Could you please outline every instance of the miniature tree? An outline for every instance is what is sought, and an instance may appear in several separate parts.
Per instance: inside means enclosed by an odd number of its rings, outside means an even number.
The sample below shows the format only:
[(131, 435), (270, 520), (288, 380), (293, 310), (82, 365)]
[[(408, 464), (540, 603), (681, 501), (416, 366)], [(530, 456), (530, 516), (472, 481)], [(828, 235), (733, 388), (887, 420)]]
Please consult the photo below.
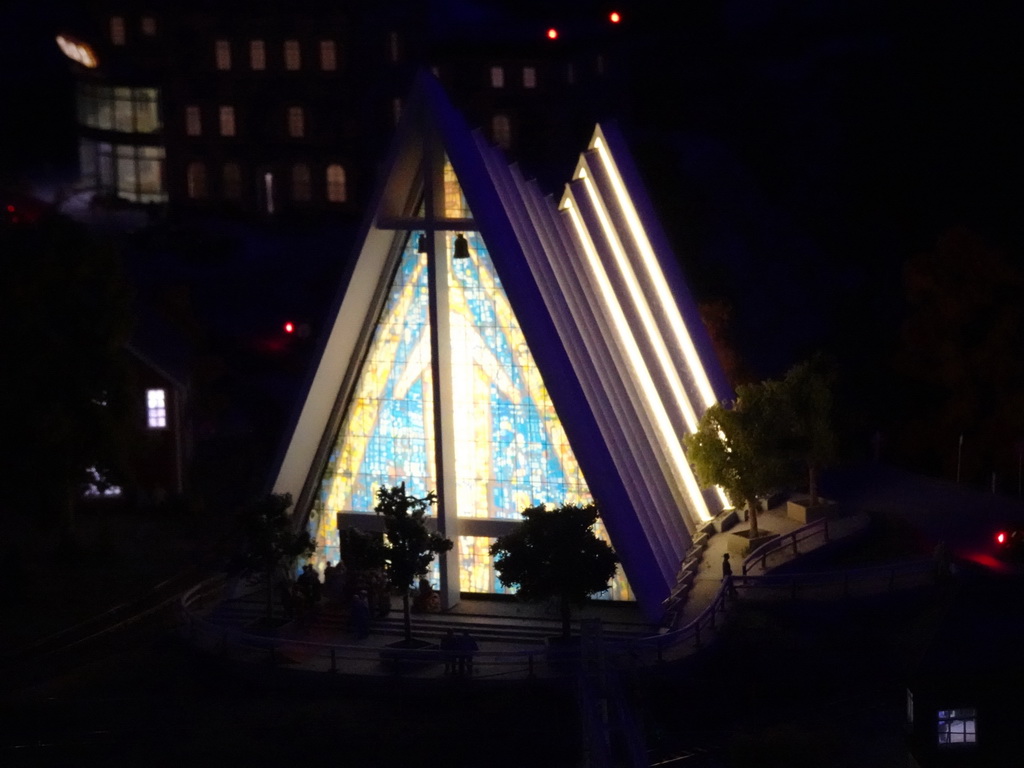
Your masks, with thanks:
[(275, 574), (292, 566), (299, 557), (307, 558), (315, 552), (316, 544), (307, 530), (295, 531), (292, 518), (287, 511), (293, 502), (290, 494), (270, 494), (243, 507), (238, 521), (244, 547), (234, 561), (234, 565), (244, 576), (265, 578), (267, 587), (266, 598), (266, 615), (269, 620), (273, 614), (273, 583)]
[(426, 574), (435, 555), (450, 550), (453, 546), (452, 542), (439, 533), (428, 530), (425, 519), (428, 510), (436, 502), (436, 494), (432, 491), (422, 498), (407, 494), (404, 482), (399, 485), (388, 488), (383, 486), (377, 489), (377, 503), (374, 511), (384, 519), (388, 543), (385, 553), (385, 565), (389, 586), (402, 592), (405, 640), (412, 640), (409, 592), (410, 588), (415, 579)]
[(591, 595), (607, 590), (616, 570), (618, 559), (611, 547), (595, 535), (594, 526), (598, 518), (598, 510), (594, 504), (582, 505), (563, 505), (551, 511), (539, 505), (523, 510), (523, 522), (512, 532), (497, 539), (490, 549), (499, 579), (504, 586), (516, 588), (519, 596), (528, 600), (542, 600), (554, 597), (559, 598), (563, 639), (570, 636), (571, 605), (584, 603)]
[(836, 442), (832, 421), (833, 397), (832, 393), (833, 375), (820, 359), (801, 363), (791, 368), (781, 382), (781, 393), (787, 409), (788, 433), (788, 443), (794, 460), (804, 466), (807, 473), (809, 504), (814, 507), (818, 502), (818, 476), (821, 468), (826, 466), (835, 458)]
[(787, 407), (779, 382), (766, 381), (756, 384), (743, 385), (737, 388), (737, 399), (730, 408), (723, 404), (714, 404), (702, 415), (697, 431), (684, 437), (684, 444), (698, 481), (705, 488), (715, 486), (721, 487), (732, 504), (738, 508), (746, 506), (750, 523), (749, 538), (754, 539), (759, 536), (757, 517), (762, 507), (762, 500), (785, 484), (790, 464), (781, 439), (785, 434)]

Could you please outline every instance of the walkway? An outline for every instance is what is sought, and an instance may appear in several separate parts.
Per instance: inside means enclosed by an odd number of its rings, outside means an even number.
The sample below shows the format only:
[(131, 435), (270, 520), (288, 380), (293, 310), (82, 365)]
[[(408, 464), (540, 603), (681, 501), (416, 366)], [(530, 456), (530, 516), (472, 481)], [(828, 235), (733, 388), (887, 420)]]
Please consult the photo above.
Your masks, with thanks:
[[(189, 594), (184, 604), (184, 630), (195, 647), (250, 667), (255, 663), (265, 673), (267, 666), (313, 673), (334, 672), (330, 677), (400, 675), (406, 678), (439, 678), (445, 676), (445, 659), (436, 645), (447, 629), (468, 631), (478, 642), (472, 677), (482, 680), (520, 680), (526, 677), (552, 677), (564, 675), (578, 660), (576, 650), (560, 655), (547, 648), (547, 638), (560, 634), (560, 621), (551, 606), (522, 603), (511, 599), (466, 599), (444, 614), (413, 614), (413, 636), (430, 644), (426, 649), (395, 649), (394, 644), (403, 638), (401, 603), (394, 599), (390, 615), (374, 622), (370, 637), (358, 640), (347, 630), (341, 610), (327, 608), (306, 628), (292, 622), (274, 630), (255, 630), (264, 614), (264, 593), (251, 589), (233, 598), (216, 600), (211, 592), (204, 598), (201, 589)], [(674, 632), (667, 632), (646, 622), (635, 604), (594, 602), (574, 613), (574, 625), (584, 627), (583, 635), (599, 634), (604, 653), (616, 656), (627, 667), (686, 657), (708, 640), (728, 606), (721, 582), (722, 555), (728, 550), (728, 534), (721, 533), (710, 538)], [(834, 599), (850, 586), (837, 581), (835, 576), (818, 575), (798, 584), (794, 575), (780, 579), (767, 574), (785, 563), (831, 543), (849, 539), (866, 530), (868, 519), (865, 513), (841, 518), (806, 528), (786, 516), (784, 506), (762, 514), (760, 528), (780, 535), (785, 545), (747, 561), (748, 576), (743, 574), (743, 561), (735, 556), (733, 568), (741, 599), (793, 597), (798, 589), (825, 599)], [(869, 590), (893, 589), (896, 576), (887, 571), (874, 578)], [(932, 575), (918, 563), (907, 571), (918, 583)]]

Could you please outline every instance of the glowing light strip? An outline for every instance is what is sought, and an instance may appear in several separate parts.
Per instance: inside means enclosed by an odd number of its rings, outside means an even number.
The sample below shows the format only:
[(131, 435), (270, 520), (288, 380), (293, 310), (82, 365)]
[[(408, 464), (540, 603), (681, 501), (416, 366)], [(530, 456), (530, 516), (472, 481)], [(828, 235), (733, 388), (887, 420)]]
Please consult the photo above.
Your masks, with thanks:
[(600, 198), (592, 181), (581, 167), (579, 176), (583, 181), (606, 238), (611, 246), (616, 263), (625, 280), (628, 291), (639, 314), (645, 331), (654, 347), (656, 356), (678, 406), (690, 431), (696, 432), (699, 420), (685, 391), (677, 369), (673, 363), (662, 335), (620, 241), (609, 219), (604, 202)]
[(564, 209), (568, 211), (587, 258), (591, 273), (596, 280), (606, 307), (610, 312), (615, 329), (629, 360), (650, 412), (654, 414), (653, 422), (662, 439), (676, 473), (681, 479), (692, 506), (701, 522), (710, 520), (711, 516), (678, 439), (671, 428), (669, 419), (623, 311), (615, 295), (614, 290), (572, 200), (567, 198), (564, 202)]
[[(602, 138), (599, 134), (594, 140), (593, 146), (597, 151), (611, 182), (619, 206), (623, 212), (630, 230), (659, 299), (682, 350), (690, 373), (704, 401), (705, 408), (718, 402), (691, 337), (686, 327), (642, 224), (615, 163)], [(723, 490), (716, 486), (715, 490), (724, 508), (731, 506)]]
[(659, 264), (617, 168), (601, 137), (597, 136), (594, 141), (594, 145), (610, 178), (619, 205), (625, 215), (628, 225), (640, 252), (645, 266), (657, 293), (659, 300), (665, 309), (671, 326), (683, 351), (687, 364), (706, 406), (714, 405), (717, 400), (689, 333), (679, 312), (677, 303), (669, 288)]

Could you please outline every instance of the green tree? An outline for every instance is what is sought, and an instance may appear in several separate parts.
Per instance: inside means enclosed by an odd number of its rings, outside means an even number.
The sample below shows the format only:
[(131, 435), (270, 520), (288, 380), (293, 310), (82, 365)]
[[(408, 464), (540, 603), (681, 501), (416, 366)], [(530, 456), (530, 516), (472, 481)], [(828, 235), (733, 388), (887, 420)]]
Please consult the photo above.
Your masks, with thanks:
[(500, 581), (504, 586), (516, 588), (519, 596), (527, 600), (542, 600), (557, 596), (560, 606), (563, 638), (570, 636), (571, 605), (584, 603), (591, 595), (607, 590), (616, 570), (618, 559), (611, 547), (594, 534), (599, 509), (594, 505), (567, 505), (550, 510), (538, 505), (523, 510), (523, 522), (512, 532), (497, 539), (490, 549)]
[(387, 550), (379, 533), (366, 532), (356, 527), (339, 529), (339, 548), (341, 559), (350, 577), (354, 579), (356, 574), (374, 571), (381, 571), (385, 570)]
[(315, 552), (316, 545), (309, 532), (304, 529), (296, 531), (293, 520), (287, 509), (293, 504), (291, 494), (270, 494), (242, 507), (238, 516), (238, 527), (242, 544), (240, 552), (234, 559), (232, 565), (245, 576), (266, 579), (266, 615), (269, 620), (273, 614), (273, 587), (275, 574), (290, 572), (298, 558), (307, 558)]
[(834, 374), (821, 358), (796, 364), (788, 371), (780, 383), (780, 392), (786, 411), (785, 418), (787, 425), (784, 439), (795, 463), (802, 465), (807, 473), (809, 504), (814, 507), (818, 502), (818, 482), (820, 470), (828, 465), (834, 460), (836, 452), (836, 440), (833, 422), (833, 396)]
[(729, 406), (719, 403), (708, 408), (702, 416), (696, 432), (684, 437), (684, 445), (698, 481), (703, 487), (720, 486), (732, 504), (738, 508), (746, 506), (750, 523), (750, 538), (759, 536), (758, 515), (762, 510), (762, 499), (784, 486), (791, 475), (791, 461), (781, 441), (787, 430), (788, 406), (781, 385), (776, 380), (738, 386), (736, 400)]
[(35, 222), (0, 224), (0, 253), (5, 277), (0, 282), (0, 317), (4, 331), (0, 336), (0, 417), (8, 447), (6, 469), (14, 479), (5, 500), (12, 508), (58, 521), (62, 542), (70, 541), (74, 531), (74, 510), (92, 468), (115, 483), (126, 482), (133, 447), (138, 439), (143, 405), (134, 398), (127, 345), (133, 323), (133, 294), (121, 271), (118, 255), (110, 245), (68, 218), (49, 214)]
[(436, 494), (432, 491), (422, 498), (407, 494), (404, 482), (390, 488), (382, 486), (377, 489), (377, 501), (374, 511), (383, 518), (388, 542), (385, 552), (385, 564), (389, 585), (394, 589), (400, 590), (403, 598), (404, 630), (406, 640), (412, 639), (409, 591), (415, 579), (426, 574), (435, 556), (451, 549), (454, 544), (442, 535), (427, 528), (425, 520), (428, 510), (436, 502)]

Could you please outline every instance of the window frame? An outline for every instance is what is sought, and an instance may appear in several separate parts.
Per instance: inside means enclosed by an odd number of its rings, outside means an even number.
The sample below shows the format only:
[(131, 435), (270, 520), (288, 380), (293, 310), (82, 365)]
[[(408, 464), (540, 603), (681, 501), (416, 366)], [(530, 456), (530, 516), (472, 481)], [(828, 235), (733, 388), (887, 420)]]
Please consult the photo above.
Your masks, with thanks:
[(233, 105), (220, 105), (218, 109), (218, 117), (219, 135), (223, 137), (233, 137), (237, 135), (237, 125), (235, 109)]
[(266, 45), (264, 39), (254, 39), (249, 41), (249, 57), (250, 69), (253, 71), (265, 71), (267, 68), (266, 55)]
[(219, 39), (215, 41), (215, 66), (218, 71), (230, 71), (232, 68), (232, 58), (231, 41), (226, 39)]

